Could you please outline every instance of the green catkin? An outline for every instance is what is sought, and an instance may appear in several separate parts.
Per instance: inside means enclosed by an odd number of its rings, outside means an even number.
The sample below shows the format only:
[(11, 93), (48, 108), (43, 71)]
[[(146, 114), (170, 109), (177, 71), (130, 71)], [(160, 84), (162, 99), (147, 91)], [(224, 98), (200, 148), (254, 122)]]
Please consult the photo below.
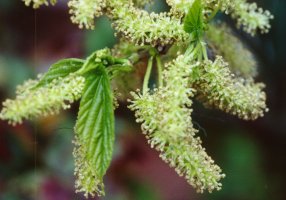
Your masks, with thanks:
[(253, 37), (259, 29), (261, 33), (268, 33), (270, 28), (271, 28), (270, 24), (270, 20), (274, 18), (272, 14), (267, 10), (263, 10), (263, 9), (258, 7), (256, 3), (247, 3), (246, 0), (233, 0), (233, 3), (230, 9), (230, 13), (232, 17), (232, 18), (237, 19), (237, 27), (242, 27), (244, 31), (252, 35)]
[(17, 92), (17, 96), (15, 100), (6, 100), (3, 104), (3, 108), (0, 114), (0, 118), (3, 120), (8, 120), (10, 124), (16, 125), (23, 122), (23, 119), (30, 119), (35, 118), (41, 116), (45, 116), (53, 114), (57, 114), (61, 108), (68, 109), (73, 102), (81, 97), (81, 92), (84, 86), (84, 77), (69, 75), (68, 77), (55, 80), (51, 83), (44, 87), (35, 90), (29, 89), (36, 85), (39, 81), (29, 81), (25, 82), (22, 86), (18, 87)]
[(172, 44), (173, 42), (180, 41), (184, 41), (188, 40), (190, 36), (183, 29), (181, 21), (173, 17), (168, 15), (168, 13), (149, 13), (141, 9), (136, 8), (132, 4), (127, 2), (114, 0), (110, 0), (108, 4), (109, 9), (108, 14), (113, 21), (113, 25), (116, 31), (121, 34), (129, 41), (139, 45), (148, 44), (155, 46), (159, 44), (162, 45)]
[(30, 6), (32, 3), (33, 7), (33, 8), (37, 9), (38, 8), (43, 5), (44, 5), (48, 6), (49, 4), (54, 5), (56, 4), (57, 0), (23, 0), (21, 1), (25, 1), (24, 2), (26, 6)]
[[(143, 10), (135, 8), (134, 5), (141, 7), (151, 2), (151, 0), (137, 1), (132, 2), (131, 0), (70, 0), (68, 4), (70, 8), (71, 18), (72, 22), (79, 25), (80, 28), (94, 28), (94, 17), (97, 17), (101, 15), (105, 12), (113, 20), (115, 20), (114, 25), (117, 30), (128, 38), (137, 43), (149, 43), (162, 42), (162, 44), (168, 44), (174, 41), (178, 41), (186, 39), (188, 37), (181, 31), (180, 20), (188, 11), (195, 0), (165, 0), (171, 7), (170, 13), (150, 14)], [(262, 33), (267, 33), (270, 28), (270, 20), (274, 18), (269, 11), (258, 7), (256, 3), (249, 3), (244, 0), (201, 0), (204, 7), (204, 12), (206, 15), (210, 15), (217, 10), (221, 10), (227, 14), (230, 14), (232, 18), (237, 19), (237, 27), (243, 27), (243, 30), (254, 36), (258, 29)], [(27, 6), (32, 4), (34, 8), (38, 8), (42, 5), (56, 4), (57, 0), (23, 0)], [(157, 29), (155, 24), (161, 24), (161, 32), (158, 27)], [(147, 36), (148, 28), (151, 32), (152, 36)], [(167, 41), (162, 40), (162, 35)], [(162, 31), (166, 29), (166, 33)]]
[(254, 56), (250, 50), (248, 50), (238, 37), (236, 37), (231, 29), (224, 23), (218, 24), (210, 24), (206, 33), (206, 37), (207, 43), (212, 50), (216, 55), (221, 55), (229, 64), (230, 69), (235, 75), (247, 78), (255, 77), (257, 74), (257, 63)]
[(167, 68), (164, 72), (164, 86), (154, 90), (154, 92), (148, 92), (144, 94), (136, 93), (132, 93), (134, 100), (131, 101), (130, 109), (135, 111), (135, 115), (138, 122), (142, 123), (142, 129), (152, 147), (156, 148), (160, 153), (160, 157), (172, 167), (174, 167), (176, 171), (180, 176), (184, 176), (189, 183), (201, 193), (205, 190), (211, 191), (220, 189), (222, 184), (218, 182), (226, 175), (221, 173), (221, 170), (207, 154), (201, 144), (200, 138), (196, 136), (197, 131), (193, 128), (191, 116), (192, 109), (190, 109), (192, 102), (190, 98), (193, 96), (194, 90), (190, 88), (190, 76), (193, 68), (197, 67), (198, 63), (190, 63), (190, 60), (181, 55), (175, 60), (168, 64)]
[(94, 18), (97, 17), (101, 16), (103, 14), (103, 10), (106, 6), (106, 0), (73, 0), (69, 1), (68, 6), (70, 7), (71, 21), (76, 24), (78, 24), (80, 29), (81, 28), (94, 29)]
[[(270, 28), (270, 20), (273, 19), (273, 15), (267, 10), (264, 11), (263, 9), (258, 7), (256, 3), (249, 3), (245, 0), (201, 0), (203, 5), (205, 5), (204, 13), (207, 15), (211, 15), (213, 11), (216, 11), (218, 7), (218, 9), (226, 13), (231, 15), (231, 17), (237, 20), (237, 26), (238, 28), (242, 27), (244, 31), (254, 36), (259, 29), (261, 33), (267, 33)], [(171, 12), (177, 16), (183, 17), (188, 11), (191, 6), (195, 0), (167, 0), (167, 2), (171, 7)]]
[(76, 177), (75, 185), (76, 191), (76, 193), (81, 192), (83, 192), (86, 198), (87, 197), (92, 196), (92, 197), (96, 195), (101, 196), (105, 195), (104, 189), (104, 185), (101, 179), (99, 178), (94, 166), (90, 162), (90, 158), (89, 160), (86, 156), (88, 151), (88, 147), (76, 136), (73, 142), (75, 146), (73, 151), (75, 170), (74, 169), (74, 174)]
[(198, 93), (197, 98), (201, 101), (208, 107), (214, 107), (221, 110), (226, 112), (237, 116), (242, 119), (247, 120), (254, 120), (258, 118), (263, 116), (268, 110), (266, 106), (266, 96), (262, 89), (264, 88), (264, 84), (260, 83), (254, 83), (252, 79), (245, 80), (241, 78), (236, 78), (230, 71), (226, 62), (221, 57), (217, 57), (214, 62), (210, 61), (205, 61), (199, 69), (198, 67), (198, 80), (196, 81), (194, 86)]

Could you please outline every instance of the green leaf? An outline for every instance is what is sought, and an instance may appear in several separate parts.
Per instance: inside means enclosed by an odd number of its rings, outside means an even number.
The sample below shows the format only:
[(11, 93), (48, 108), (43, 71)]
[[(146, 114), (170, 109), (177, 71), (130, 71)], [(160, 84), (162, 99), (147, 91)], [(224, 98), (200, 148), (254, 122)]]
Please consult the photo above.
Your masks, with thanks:
[[(104, 174), (105, 174), (110, 164), (112, 156), (114, 140), (114, 120), (113, 97), (109, 77), (105, 68), (103, 65), (99, 65), (95, 70), (90, 71), (86, 75), (86, 84), (80, 104), (80, 107), (77, 121), (75, 129), (76, 133), (76, 138), (81, 150), (77, 151), (82, 155), (74, 155), (82, 158), (76, 158), (76, 166), (78, 169), (78, 188), (87, 194), (92, 194), (95, 192), (101, 194), (103, 185), (102, 183)], [(95, 181), (90, 181), (90, 176), (95, 179)], [(82, 163), (88, 163), (83, 165)], [(85, 174), (88, 177), (84, 177)]]
[(82, 75), (86, 73), (91, 70), (95, 69), (98, 65), (98, 64), (99, 63), (95, 62), (98, 56), (97, 53), (98, 55), (97, 51), (93, 53), (92, 53), (85, 61), (82, 67), (78, 72), (78, 73)]
[(75, 72), (81, 68), (84, 63), (84, 61), (80, 59), (71, 58), (69, 59), (64, 59), (52, 65), (48, 71), (41, 79), (37, 85), (34, 87), (40, 87), (50, 83), (51, 82), (55, 79), (61, 78), (65, 77), (71, 73)]
[(201, 0), (195, 0), (192, 6), (187, 14), (184, 19), (184, 30), (189, 33), (193, 34), (194, 38), (194, 39), (198, 39), (202, 36), (203, 30), (203, 11), (202, 7)]
[(129, 60), (127, 59), (117, 58), (112, 56), (110, 49), (106, 48), (105, 49), (99, 50), (90, 55), (86, 60), (80, 70), (77, 71), (77, 74), (85, 76), (83, 75), (87, 73), (88, 73), (93, 70), (94, 70), (100, 65), (107, 67), (107, 71), (110, 76), (113, 77), (118, 74), (122, 72), (123, 73), (129, 72), (133, 70), (132, 66)]
[(135, 69), (130, 65), (123, 65), (119, 64), (117, 65), (109, 66), (107, 69), (108, 74), (111, 79), (116, 78), (114, 77), (118, 76), (128, 73), (132, 72)]

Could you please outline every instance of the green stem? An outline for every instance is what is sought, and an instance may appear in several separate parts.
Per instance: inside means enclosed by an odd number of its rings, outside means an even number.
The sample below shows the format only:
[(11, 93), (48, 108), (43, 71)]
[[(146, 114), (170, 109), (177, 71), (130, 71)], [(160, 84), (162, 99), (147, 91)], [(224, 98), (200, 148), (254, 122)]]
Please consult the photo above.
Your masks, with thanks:
[(156, 56), (156, 61), (158, 73), (158, 83), (159, 87), (163, 86), (163, 76), (162, 71), (163, 71), (162, 67), (162, 63), (161, 59), (159, 55)]
[(200, 41), (197, 42), (193, 42), (193, 44), (190, 44), (189, 48), (187, 50), (184, 55), (186, 55), (184, 56), (192, 59), (194, 59), (199, 58), (201, 54), (201, 50), (200, 43), (199, 43)]
[(201, 46), (204, 60), (208, 60), (207, 49), (205, 43), (201, 42)]
[(151, 56), (148, 61), (148, 64), (144, 79), (143, 86), (143, 94), (145, 94), (148, 90), (148, 85), (151, 73), (153, 62), (154, 56)]
[(185, 52), (186, 53), (183, 55), (188, 56), (194, 51), (194, 45), (191, 43)]

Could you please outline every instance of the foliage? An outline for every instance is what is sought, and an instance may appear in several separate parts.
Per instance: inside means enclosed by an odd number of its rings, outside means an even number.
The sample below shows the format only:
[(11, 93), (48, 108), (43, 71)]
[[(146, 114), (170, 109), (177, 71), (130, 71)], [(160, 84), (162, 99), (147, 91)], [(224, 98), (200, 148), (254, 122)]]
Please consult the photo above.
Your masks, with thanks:
[(75, 139), (76, 148), (74, 152), (76, 168), (75, 170), (75, 174), (78, 178), (75, 186), (81, 191), (85, 192), (87, 194), (85, 195), (98, 193), (99, 194), (103, 193), (104, 195), (103, 177), (110, 163), (112, 155), (114, 138), (114, 125), (113, 100), (111, 91), (109, 78), (104, 66), (100, 65), (96, 70), (92, 71), (93, 73), (87, 75), (86, 79), (86, 83), (80, 104), (78, 118), (75, 129), (76, 134), (76, 141)]
[[(208, 156), (192, 123), (192, 102), (191, 98), (195, 97), (207, 107), (216, 108), (245, 120), (253, 120), (263, 116), (267, 110), (266, 103), (266, 96), (263, 91), (264, 85), (260, 83), (255, 83), (254, 78), (256, 74), (255, 61), (251, 53), (232, 33), (226, 25), (218, 25), (211, 21), (219, 11), (224, 12), (237, 20), (238, 27), (254, 36), (259, 29), (263, 33), (267, 33), (270, 27), (269, 22), (273, 17), (268, 11), (264, 11), (254, 3), (248, 3), (244, 0), (169, 0), (165, 1), (171, 6), (170, 12), (160, 13), (150, 13), (144, 10), (144, 6), (152, 1), (110, 0), (71, 0), (68, 4), (70, 8), (71, 21), (81, 28), (94, 28), (94, 17), (105, 15), (111, 19), (113, 26), (120, 41), (112, 50), (106, 48), (93, 53), (86, 60), (74, 59), (68, 59), (62, 60), (52, 65), (48, 72), (36, 80), (29, 80), (17, 88), (17, 96), (15, 100), (6, 100), (3, 104), (3, 108), (0, 114), (0, 118), (8, 121), (12, 124), (22, 123), (24, 119), (28, 119), (58, 113), (61, 108), (69, 108), (71, 103), (80, 99), (80, 106), (75, 129), (75, 144), (74, 155), (75, 161), (76, 191), (84, 192), (86, 196), (104, 195), (104, 189), (103, 178), (110, 164), (112, 156), (114, 139), (114, 109), (117, 104), (116, 98), (120, 92), (124, 93), (126, 88), (134, 88), (133, 82), (126, 80), (126, 77), (137, 78), (134, 73), (141, 62), (148, 60), (147, 67), (143, 82), (142, 91), (131, 92), (130, 109), (135, 111), (136, 121), (142, 124), (142, 129), (147, 138), (150, 145), (160, 152), (160, 157), (176, 170), (179, 175), (184, 176), (189, 183), (199, 192), (221, 190), (221, 179), (225, 176), (219, 166)], [(32, 4), (35, 9), (43, 5), (55, 4), (57, 0), (23, 0), (27, 6)], [(153, 66), (156, 66), (157, 81), (153, 89), (149, 85)], [(241, 55), (245, 55), (246, 59), (241, 59)], [(207, 52), (214, 52), (214, 56)]]

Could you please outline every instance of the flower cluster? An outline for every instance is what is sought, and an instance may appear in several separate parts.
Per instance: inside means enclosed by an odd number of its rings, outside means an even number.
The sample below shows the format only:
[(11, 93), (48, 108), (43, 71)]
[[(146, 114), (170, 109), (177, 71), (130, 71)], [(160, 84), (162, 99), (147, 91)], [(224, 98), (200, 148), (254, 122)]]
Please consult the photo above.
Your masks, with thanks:
[(202, 65), (202, 67), (198, 68), (197, 75), (199, 77), (195, 84), (198, 94), (197, 98), (205, 103), (205, 105), (209, 107), (211, 106), (237, 116), (245, 120), (254, 120), (258, 118), (263, 116), (266, 111), (268, 110), (265, 103), (266, 99), (266, 94), (261, 90), (264, 88), (264, 84), (260, 83), (254, 83), (252, 79), (246, 80), (239, 78), (235, 78), (233, 74), (229, 71), (228, 65), (221, 57), (217, 57), (214, 62), (210, 61), (205, 61)]
[(158, 14), (154, 13), (149, 13), (141, 9), (136, 8), (130, 3), (124, 3), (121, 1), (114, 0), (110, 0), (108, 4), (111, 9), (108, 14), (113, 21), (113, 25), (115, 29), (119, 33), (123, 36), (128, 40), (136, 44), (150, 44), (154, 45), (154, 46), (158, 44), (162, 45), (171, 44), (177, 41), (184, 41), (189, 39), (189, 35), (183, 30), (183, 26), (180, 20), (168, 15), (168, 13), (162, 13)]
[(242, 26), (244, 31), (251, 34), (251, 35), (255, 35), (255, 34), (258, 29), (263, 33), (267, 33), (271, 27), (269, 22), (272, 18), (273, 20), (273, 15), (267, 10), (262, 10), (264, 9), (258, 7), (256, 3), (247, 3), (246, 0), (235, 0), (231, 9), (231, 16), (236, 19), (237, 19), (237, 26), (240, 27)]
[(74, 174), (76, 178), (75, 184), (76, 192), (83, 192), (86, 197), (96, 195), (101, 196), (105, 194), (104, 191), (104, 186), (103, 181), (98, 178), (98, 173), (95, 168), (87, 157), (88, 153), (88, 149), (86, 145), (85, 146), (78, 137), (75, 137), (74, 142), (73, 142), (75, 146), (73, 152), (75, 169), (74, 170)]
[[(135, 70), (140, 64), (148, 62), (144, 78), (142, 91), (132, 92), (129, 108), (134, 111), (138, 122), (142, 123), (141, 127), (151, 146), (160, 152), (160, 157), (172, 167), (192, 185), (198, 192), (219, 190), (221, 186), (220, 180), (225, 176), (205, 150), (195, 128), (192, 123), (192, 98), (196, 98), (207, 107), (216, 108), (245, 120), (254, 120), (264, 115), (268, 111), (263, 83), (254, 83), (254, 78), (257, 73), (256, 62), (253, 55), (226, 24), (209, 23), (219, 11), (229, 15), (237, 20), (237, 26), (253, 36), (257, 31), (267, 33), (270, 27), (269, 21), (273, 18), (269, 11), (264, 11), (254, 3), (249, 3), (245, 0), (165, 0), (171, 8), (169, 12), (155, 13), (144, 10), (145, 6), (153, 0), (70, 0), (68, 4), (70, 9), (71, 20), (81, 28), (94, 28), (94, 18), (103, 15), (109, 16), (120, 42), (113, 50), (105, 49), (95, 52), (85, 60), (75, 59), (66, 59), (54, 64), (46, 74), (38, 80), (31, 80), (18, 87), (16, 100), (5, 100), (0, 116), (1, 119), (7, 120), (12, 124), (21, 123), (23, 119), (28, 119), (44, 115), (57, 113), (62, 108), (67, 109), (72, 102), (81, 98), (80, 107), (75, 130), (76, 134), (74, 155), (75, 161), (76, 191), (84, 193), (87, 198), (96, 194), (104, 196), (104, 189), (103, 178), (110, 164), (112, 157), (114, 138), (114, 100), (119, 95), (114, 95), (114, 87), (122, 91), (126, 101), (126, 92), (138, 87), (142, 77)], [(32, 4), (35, 9), (42, 5), (55, 4), (57, 0), (23, 0), (27, 6)], [(157, 67), (156, 73), (157, 79), (153, 90), (148, 85), (151, 74), (155, 72), (153, 65)]]
[[(137, 0), (132, 1), (130, 0), (70, 0), (68, 4), (70, 8), (71, 19), (73, 23), (78, 24), (80, 28), (94, 29), (94, 18), (105, 14), (110, 17), (117, 32), (121, 34), (129, 40), (137, 44), (150, 44), (155, 45), (159, 44), (163, 45), (188, 40), (189, 36), (183, 31), (182, 24), (182, 19), (192, 6), (195, 0), (169, 0), (165, 1), (171, 6), (171, 11), (168, 13), (163, 13), (157, 14), (153, 13), (149, 13), (141, 8), (152, 1), (150, 0), (139, 1)], [(247, 3), (246, 0), (201, 0), (206, 19), (207, 17), (215, 15), (218, 10), (220, 10), (230, 15), (237, 20), (238, 27), (242, 26), (245, 31), (253, 35), (254, 35), (259, 28), (262, 33), (267, 33), (270, 27), (269, 21), (273, 18), (269, 11), (265, 11), (257, 6), (255, 3)], [(24, 0), (26, 5), (33, 3), (33, 7), (37, 8), (43, 4), (48, 5), (49, 1), (47, 0)], [(57, 0), (50, 0), (51, 4), (55, 4)]]
[(191, 116), (192, 109), (191, 108), (192, 102), (189, 98), (193, 96), (194, 90), (190, 88), (190, 78), (193, 68), (197, 67), (198, 63), (192, 64), (189, 59), (181, 55), (175, 60), (169, 64), (164, 72), (165, 86), (155, 89), (153, 93), (149, 92), (141, 94), (139, 93), (132, 93), (134, 99), (129, 107), (134, 111), (138, 122), (142, 122), (142, 129), (149, 141), (150, 145), (160, 151), (160, 157), (165, 161), (175, 168), (177, 173), (181, 176), (185, 176), (187, 180), (199, 193), (205, 190), (212, 191), (215, 189), (219, 190), (221, 188), (220, 179), (224, 177), (224, 174), (221, 174), (221, 170), (207, 154), (201, 144), (200, 138), (195, 136), (197, 131), (193, 128)]
[(230, 69), (235, 75), (247, 78), (254, 77), (257, 75), (257, 63), (254, 56), (251, 51), (247, 49), (245, 43), (244, 45), (239, 38), (235, 36), (232, 30), (224, 23), (218, 24), (210, 24), (206, 33), (206, 39), (209, 46), (215, 55), (221, 55), (229, 64)]
[(68, 2), (68, 6), (70, 7), (70, 14), (72, 14), (72, 15), (71, 19), (73, 23), (78, 24), (80, 28), (94, 29), (94, 17), (98, 17), (103, 14), (102, 10), (106, 5), (106, 0), (72, 0)]
[[(201, 0), (204, 6), (205, 4), (204, 11), (205, 15), (212, 15), (213, 11), (215, 13), (219, 10), (231, 15), (233, 19), (237, 19), (237, 26), (240, 27), (242, 26), (244, 31), (251, 34), (251, 35), (255, 35), (256, 31), (259, 30), (263, 33), (267, 33), (270, 28), (270, 20), (273, 19), (273, 15), (267, 10), (262, 10), (264, 9), (258, 7), (256, 3), (249, 3), (244, 0)], [(167, 0), (167, 3), (172, 7), (171, 12), (175, 13), (178, 16), (183, 17), (187, 13), (189, 8), (191, 7), (195, 0)]]
[(195, 0), (166, 0), (166, 2), (171, 8), (171, 13), (172, 13), (179, 17), (183, 17), (185, 13), (186, 14), (188, 12), (190, 7), (191, 7)]
[(70, 75), (69, 77), (63, 78), (58, 79), (49, 84), (44, 87), (33, 89), (38, 82), (39, 81), (28, 81), (18, 88), (17, 92), (17, 96), (15, 100), (6, 100), (3, 104), (3, 108), (0, 114), (0, 118), (4, 120), (8, 120), (11, 124), (15, 125), (18, 123), (22, 123), (23, 119), (29, 119), (53, 114), (57, 114), (61, 108), (68, 109), (70, 104), (81, 97), (81, 93), (83, 89), (84, 85), (84, 77)]
[(42, 5), (44, 5), (48, 6), (50, 2), (51, 5), (55, 5), (57, 1), (58, 0), (21, 0), (24, 1), (25, 5), (29, 6), (31, 3), (33, 6), (33, 8), (38, 8)]

